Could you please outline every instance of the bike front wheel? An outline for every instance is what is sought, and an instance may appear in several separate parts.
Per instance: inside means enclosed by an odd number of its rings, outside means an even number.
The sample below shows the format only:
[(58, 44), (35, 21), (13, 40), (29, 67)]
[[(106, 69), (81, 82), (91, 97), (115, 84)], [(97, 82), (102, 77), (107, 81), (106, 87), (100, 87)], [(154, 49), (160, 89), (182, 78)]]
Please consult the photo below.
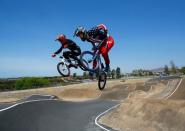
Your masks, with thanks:
[(107, 74), (103, 71), (99, 74), (98, 78), (99, 76), (98, 81), (98, 86), (100, 90), (103, 90), (105, 87), (107, 79)]
[(70, 70), (68, 66), (69, 65), (67, 65), (62, 62), (61, 62), (57, 64), (57, 69), (60, 75), (64, 76), (62, 77), (66, 77), (70, 76)]
[(98, 63), (97, 59), (94, 59), (94, 53), (90, 51), (84, 51), (80, 56), (80, 61), (84, 68), (89, 71), (92, 72), (96, 72), (98, 68)]

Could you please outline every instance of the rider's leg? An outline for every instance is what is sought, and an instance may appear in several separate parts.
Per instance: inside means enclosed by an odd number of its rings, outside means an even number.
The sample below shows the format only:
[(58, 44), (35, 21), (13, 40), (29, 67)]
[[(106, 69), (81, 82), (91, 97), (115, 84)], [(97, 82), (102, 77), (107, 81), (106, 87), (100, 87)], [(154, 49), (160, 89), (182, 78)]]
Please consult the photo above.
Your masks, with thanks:
[(74, 59), (75, 58), (72, 52), (70, 50), (69, 57), (69, 58)]
[(72, 50), (70, 51), (69, 56), (71, 58), (74, 60), (75, 60), (75, 64), (73, 64), (71, 63), (70, 67), (74, 67), (77, 68), (78, 66), (79, 61), (78, 57), (81, 53), (81, 52), (80, 48), (76, 48), (78, 49)]
[[(93, 72), (89, 72), (90, 79), (94, 80), (93, 79), (93, 77), (95, 73)], [(97, 65), (97, 61), (95, 59), (93, 62), (93, 68), (94, 70)]]
[(105, 61), (105, 66), (106, 64), (105, 70), (107, 73), (110, 69), (110, 61), (109, 57), (108, 52), (103, 52), (102, 55)]
[[(95, 72), (89, 72), (90, 79), (94, 80), (93, 79), (93, 75), (94, 77)], [(97, 61), (95, 59), (93, 62), (93, 68), (94, 70), (97, 65)]]
[(73, 67), (77, 68), (77, 67), (73, 65), (70, 59), (72, 55), (71, 51), (67, 51), (63, 53), (64, 58), (69, 62), (69, 68)]
[(108, 65), (110, 65), (110, 61), (108, 53), (113, 46), (114, 44), (114, 39), (110, 36), (106, 42), (106, 44), (100, 48), (100, 52), (102, 55), (105, 61), (106, 66), (105, 71), (106, 71), (110, 70), (110, 66)]
[(81, 53), (81, 50), (80, 49), (76, 49), (76, 50), (71, 51), (71, 56), (69, 57), (73, 58), (73, 59), (78, 61), (79, 60), (78, 57)]
[(65, 51), (63, 54), (64, 58), (68, 60), (70, 62), (71, 62), (70, 59), (69, 54), (70, 56), (70, 51)]

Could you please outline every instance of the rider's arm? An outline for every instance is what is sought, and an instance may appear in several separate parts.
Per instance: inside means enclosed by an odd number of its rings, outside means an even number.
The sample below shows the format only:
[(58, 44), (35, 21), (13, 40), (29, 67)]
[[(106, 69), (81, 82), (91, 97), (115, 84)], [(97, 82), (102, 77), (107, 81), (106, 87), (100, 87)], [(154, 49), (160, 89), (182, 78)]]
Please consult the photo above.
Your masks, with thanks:
[(88, 29), (87, 35), (90, 37), (94, 37), (98, 32), (98, 31), (97, 27), (95, 27), (91, 28), (89, 31)]
[(100, 31), (99, 33), (100, 29), (99, 31), (98, 27), (94, 27), (88, 31), (87, 34), (87, 40), (92, 43), (101, 43), (102, 41), (102, 39), (97, 39), (96, 37), (100, 35)]
[(93, 43), (101, 43), (103, 41), (98, 39), (97, 39), (90, 37), (89, 36), (89, 41)]
[(103, 40), (108, 36), (101, 32), (102, 29), (98, 27), (100, 26), (94, 27), (90, 29), (87, 33), (88, 38), (87, 36), (87, 38), (89, 42), (94, 43), (101, 43), (102, 41)]
[(61, 46), (61, 48), (57, 50), (54, 54), (58, 54), (63, 50), (63, 46)]

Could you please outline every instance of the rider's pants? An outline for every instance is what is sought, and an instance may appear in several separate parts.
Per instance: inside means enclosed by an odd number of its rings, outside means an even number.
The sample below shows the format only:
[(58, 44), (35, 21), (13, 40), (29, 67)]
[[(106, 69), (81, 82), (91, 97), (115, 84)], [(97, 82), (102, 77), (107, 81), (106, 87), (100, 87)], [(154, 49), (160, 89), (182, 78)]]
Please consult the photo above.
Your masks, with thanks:
[[(110, 63), (110, 61), (108, 53), (113, 46), (114, 44), (114, 40), (112, 36), (109, 36), (107, 40), (105, 42), (104, 41), (100, 47), (100, 55), (101, 53), (103, 57), (106, 65), (109, 65)], [(93, 63), (93, 68), (95, 68), (97, 63), (95, 60)]]
[(77, 55), (78, 57), (81, 53), (81, 50), (79, 49), (75, 49), (77, 50), (67, 51), (63, 53), (64, 58), (69, 59), (71, 58), (75, 60), (77, 59)]

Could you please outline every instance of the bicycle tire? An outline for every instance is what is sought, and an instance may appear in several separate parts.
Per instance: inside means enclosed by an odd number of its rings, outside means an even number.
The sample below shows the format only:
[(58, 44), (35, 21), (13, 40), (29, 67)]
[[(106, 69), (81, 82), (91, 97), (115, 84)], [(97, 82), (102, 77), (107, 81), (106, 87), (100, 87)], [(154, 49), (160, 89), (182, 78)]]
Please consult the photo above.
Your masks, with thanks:
[(99, 76), (98, 80), (98, 84), (99, 90), (103, 90), (105, 87), (107, 79), (107, 75), (103, 70)]
[(83, 63), (84, 59), (87, 63), (89, 60), (86, 60), (85, 57), (87, 55), (91, 55), (92, 59), (94, 57), (94, 53), (90, 51), (86, 51), (82, 52), (82, 54), (80, 56), (80, 61), (83, 65), (84, 68), (88, 71), (92, 72), (96, 72), (98, 68), (98, 62), (95, 68), (90, 68), (89, 63), (87, 65), (89, 66), (84, 65)]
[[(83, 71), (87, 71), (86, 68), (87, 65), (88, 67), (88, 62), (84, 60), (83, 59), (83, 63), (81, 63), (81, 60), (79, 66)], [(85, 66), (84, 64), (85, 62)]]
[(68, 66), (68, 65), (65, 64), (65, 65), (67, 71), (66, 75), (60, 67), (62, 65), (64, 65), (64, 63), (61, 62), (57, 64), (57, 69), (60, 75), (64, 77), (66, 77), (70, 76), (70, 70)]

